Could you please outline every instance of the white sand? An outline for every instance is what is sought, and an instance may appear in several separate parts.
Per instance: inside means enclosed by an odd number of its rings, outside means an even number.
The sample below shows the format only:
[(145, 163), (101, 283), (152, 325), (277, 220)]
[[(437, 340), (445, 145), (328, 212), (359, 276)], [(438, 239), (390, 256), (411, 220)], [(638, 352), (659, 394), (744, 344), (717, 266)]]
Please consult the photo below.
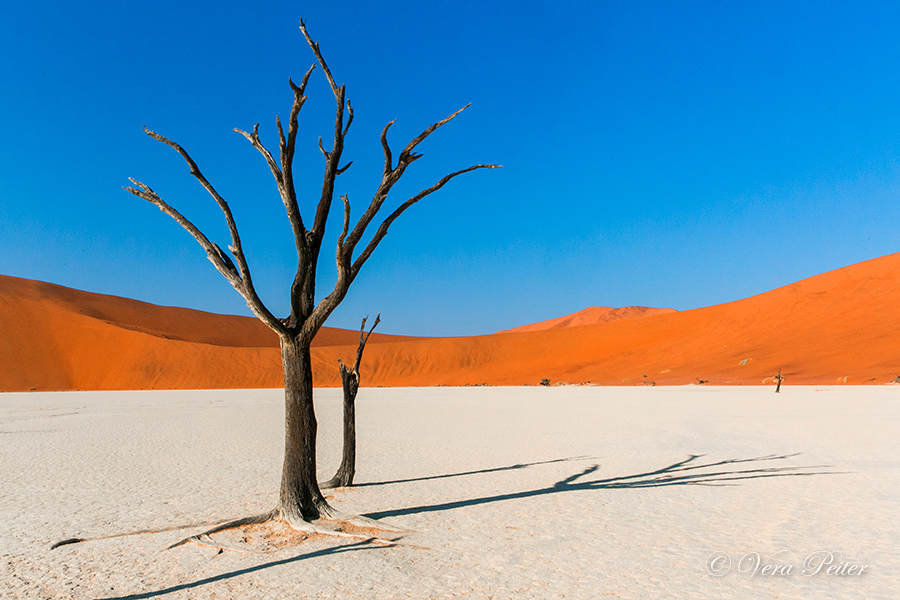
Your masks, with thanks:
[[(279, 390), (0, 394), (0, 598), (601, 598), (900, 598), (900, 387), (785, 388), (779, 396), (769, 388), (568, 388), (364, 389), (360, 392), (358, 484), (370, 484), (334, 492), (332, 503), (344, 511), (364, 513), (415, 531), (391, 549), (322, 537), (274, 550), (257, 536), (222, 534), (216, 540), (250, 550), (223, 553), (193, 544), (162, 552), (166, 546), (201, 528), (83, 542), (50, 551), (51, 543), (70, 537), (92, 538), (260, 513), (275, 506), (282, 451), (282, 396)], [(330, 478), (339, 460), (340, 390), (318, 391), (320, 477)], [(869, 567), (863, 576), (800, 575), (804, 557), (818, 550), (842, 552), (841, 560)], [(785, 549), (773, 562), (795, 565), (792, 575), (776, 577), (737, 572), (737, 561), (751, 551), (767, 557)], [(656, 473), (693, 455), (703, 455), (685, 466), (799, 453), (784, 459), (732, 463), (677, 472)], [(707, 573), (707, 558), (715, 551), (727, 552), (735, 561), (730, 572), (718, 579)], [(741, 471), (783, 468), (792, 470), (745, 473)]]

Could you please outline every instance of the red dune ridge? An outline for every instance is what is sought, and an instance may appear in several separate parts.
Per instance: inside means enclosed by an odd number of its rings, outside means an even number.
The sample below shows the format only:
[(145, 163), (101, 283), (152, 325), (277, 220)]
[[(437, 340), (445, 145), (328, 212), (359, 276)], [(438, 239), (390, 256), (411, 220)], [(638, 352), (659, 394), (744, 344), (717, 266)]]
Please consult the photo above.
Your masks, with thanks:
[[(538, 384), (544, 377), (555, 383), (622, 385), (707, 383), (714, 384), (762, 384), (781, 370), (787, 384), (885, 384), (900, 376), (900, 252), (843, 268), (736, 302), (681, 312), (665, 309), (593, 307), (569, 316), (490, 335), (453, 338), (418, 338), (373, 334), (360, 373), (363, 386), (491, 385)], [(256, 319), (161, 306), (0, 275), (0, 391), (151, 389), (207, 389), (279, 387), (283, 384), (278, 338)], [(357, 331), (323, 328), (312, 349), (316, 386), (340, 386), (337, 359), (352, 360), (358, 339)]]

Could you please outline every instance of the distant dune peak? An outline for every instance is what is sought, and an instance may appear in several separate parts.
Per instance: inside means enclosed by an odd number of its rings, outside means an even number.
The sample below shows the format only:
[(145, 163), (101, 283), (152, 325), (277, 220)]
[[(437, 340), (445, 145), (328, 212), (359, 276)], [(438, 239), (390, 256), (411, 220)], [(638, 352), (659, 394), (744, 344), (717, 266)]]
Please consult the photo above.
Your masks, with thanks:
[(628, 306), (619, 308), (603, 307), (590, 307), (569, 315), (497, 332), (498, 333), (530, 332), (556, 328), (570, 327), (636, 319), (661, 314), (678, 312), (670, 308), (657, 308), (638, 306)]

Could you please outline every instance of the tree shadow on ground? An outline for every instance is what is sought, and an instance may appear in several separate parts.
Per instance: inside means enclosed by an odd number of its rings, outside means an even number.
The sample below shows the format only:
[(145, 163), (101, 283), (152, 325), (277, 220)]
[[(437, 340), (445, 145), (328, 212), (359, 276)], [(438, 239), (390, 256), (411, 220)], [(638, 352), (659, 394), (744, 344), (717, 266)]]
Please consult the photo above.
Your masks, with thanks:
[(335, 554), (363, 550), (371, 550), (381, 548), (382, 546), (371, 545), (368, 540), (355, 543), (333, 547), (303, 554), (289, 558), (273, 561), (254, 566), (225, 573), (198, 580), (194, 582), (177, 585), (155, 591), (122, 596), (102, 598), (97, 600), (142, 600), (199, 587), (270, 568), (289, 564), (300, 561)]
[(513, 465), (463, 472), (394, 480), (376, 482), (356, 483), (352, 487), (363, 487), (387, 485), (416, 482), (473, 475), (524, 469), (529, 467), (563, 462), (567, 462), (585, 460), (591, 458), (590, 456), (580, 456), (576, 457), (563, 458), (527, 463), (522, 463)]
[(691, 455), (686, 459), (656, 470), (632, 475), (584, 481), (583, 479), (599, 470), (601, 465), (595, 465), (545, 488), (464, 500), (369, 513), (364, 516), (374, 519), (448, 510), (485, 504), (581, 490), (630, 489), (687, 485), (718, 486), (740, 485), (735, 481), (773, 477), (799, 477), (840, 473), (836, 471), (812, 470), (832, 468), (827, 465), (804, 466), (764, 467), (742, 469), (733, 465), (785, 460), (800, 455), (796, 453), (784, 455), (772, 455), (741, 459), (733, 459), (704, 463), (696, 462), (704, 455)]

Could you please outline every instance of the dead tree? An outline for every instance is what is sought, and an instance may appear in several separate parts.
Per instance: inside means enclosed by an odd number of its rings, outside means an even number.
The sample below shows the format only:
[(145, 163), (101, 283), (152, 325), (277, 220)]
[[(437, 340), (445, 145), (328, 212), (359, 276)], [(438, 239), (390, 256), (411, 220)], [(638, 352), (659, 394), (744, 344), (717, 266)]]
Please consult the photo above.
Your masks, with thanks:
[[(148, 186), (131, 178), (135, 188), (126, 188), (129, 192), (154, 204), (171, 217), (197, 240), (214, 266), (243, 297), (254, 314), (279, 335), (284, 373), (285, 399), (285, 451), (278, 505), (267, 517), (279, 517), (295, 528), (310, 530), (309, 522), (335, 513), (323, 497), (316, 479), (316, 442), (317, 424), (313, 403), (313, 378), (309, 345), (326, 320), (345, 297), (350, 286), (396, 219), (413, 205), (441, 188), (453, 178), (477, 169), (500, 167), (492, 164), (478, 164), (448, 174), (429, 187), (407, 199), (383, 219), (371, 238), (357, 255), (357, 247), (386, 201), (391, 190), (412, 163), (423, 156), (414, 151), (430, 134), (456, 117), (465, 107), (428, 127), (408, 143), (395, 159), (386, 137), (393, 120), (383, 128), (380, 138), (384, 159), (384, 168), (381, 180), (369, 205), (352, 227), (349, 198), (343, 194), (343, 226), (336, 243), (337, 280), (332, 291), (317, 303), (315, 289), (318, 262), (337, 179), (352, 163), (341, 164), (345, 137), (354, 118), (345, 85), (337, 85), (320, 51), (319, 44), (312, 40), (302, 19), (300, 28), (316, 59), (298, 85), (288, 80), (294, 95), (286, 132), (277, 116), (276, 123), (280, 145), (279, 160), (260, 141), (257, 123), (251, 132), (236, 129), (264, 158), (274, 178), (294, 236), (297, 256), (297, 269), (290, 288), (290, 314), (284, 318), (275, 317), (257, 295), (232, 213), (226, 201), (203, 175), (194, 161), (180, 145), (146, 128), (149, 136), (173, 148), (188, 163), (191, 173), (213, 198), (224, 214), (231, 237), (230, 256)], [(319, 137), (319, 149), (325, 158), (322, 190), (312, 222), (302, 219), (294, 183), (293, 165), (299, 113), (306, 100), (305, 88), (317, 64), (324, 73), (336, 100), (336, 108), (332, 147), (327, 151)]]
[(342, 461), (336, 473), (332, 479), (325, 483), (321, 487), (330, 488), (351, 486), (355, 475), (356, 435), (355, 400), (359, 389), (360, 377), (359, 370), (364, 349), (369, 337), (380, 322), (380, 313), (368, 333), (364, 332), (367, 317), (362, 319), (360, 330), (360, 339), (354, 365), (350, 369), (338, 358), (343, 393), (343, 438)]
[(782, 377), (781, 369), (780, 368), (778, 374), (774, 379), (776, 382), (776, 388), (775, 393), (780, 393), (780, 388), (784, 379), (783, 375)]

